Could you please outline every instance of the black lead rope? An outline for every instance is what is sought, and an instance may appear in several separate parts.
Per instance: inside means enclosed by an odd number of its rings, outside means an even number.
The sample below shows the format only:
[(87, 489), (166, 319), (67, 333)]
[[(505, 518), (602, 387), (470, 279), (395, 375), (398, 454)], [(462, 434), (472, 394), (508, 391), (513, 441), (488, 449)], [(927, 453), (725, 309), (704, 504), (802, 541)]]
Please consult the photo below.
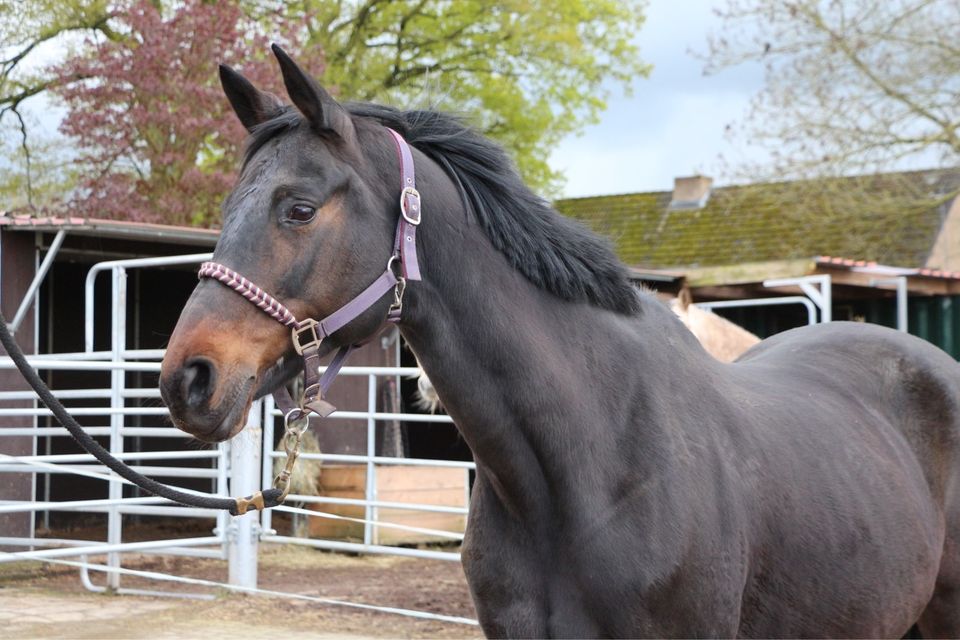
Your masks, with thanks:
[(49, 408), (62, 426), (67, 429), (81, 447), (110, 469), (150, 494), (190, 507), (225, 510), (234, 515), (242, 515), (252, 507), (260, 510), (281, 505), (286, 493), (278, 488), (267, 489), (244, 498), (223, 498), (206, 495), (193, 495), (172, 488), (140, 474), (113, 456), (90, 436), (83, 429), (56, 398), (28, 362), (9, 330), (4, 316), (0, 312), (0, 341), (20, 372), (45, 405)]

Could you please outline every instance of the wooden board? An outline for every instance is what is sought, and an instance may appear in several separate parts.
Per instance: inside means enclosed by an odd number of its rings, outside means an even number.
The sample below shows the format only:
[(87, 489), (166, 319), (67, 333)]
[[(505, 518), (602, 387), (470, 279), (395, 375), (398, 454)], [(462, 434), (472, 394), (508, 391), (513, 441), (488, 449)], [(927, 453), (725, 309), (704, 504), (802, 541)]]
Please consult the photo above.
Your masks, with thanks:
[[(464, 469), (433, 467), (377, 466), (375, 499), (380, 501), (462, 507), (466, 507), (468, 474)], [(319, 483), (321, 496), (358, 499), (365, 498), (367, 469), (365, 465), (328, 465), (323, 468)], [(465, 515), (396, 509), (381, 508), (375, 510), (375, 521), (386, 522), (463, 533), (466, 519)], [(333, 539), (363, 539), (364, 524), (311, 516), (309, 530), (310, 537)], [(374, 527), (374, 544), (406, 544), (427, 542), (450, 541), (444, 537), (383, 527)], [(365, 510), (363, 506), (321, 503), (309, 505), (309, 509), (363, 519)]]

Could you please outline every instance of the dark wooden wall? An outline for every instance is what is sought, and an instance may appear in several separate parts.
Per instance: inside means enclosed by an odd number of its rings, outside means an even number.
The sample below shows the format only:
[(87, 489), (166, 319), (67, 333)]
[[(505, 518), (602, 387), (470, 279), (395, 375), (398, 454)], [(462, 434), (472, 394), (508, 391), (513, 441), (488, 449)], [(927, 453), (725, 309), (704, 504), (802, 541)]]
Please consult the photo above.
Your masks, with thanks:
[[(6, 319), (11, 322), (33, 278), (35, 265), (34, 234), (16, 233), (0, 230), (0, 307)], [(32, 476), (27, 473), (0, 473), (0, 500), (30, 500), (34, 494)], [(13, 514), (0, 514), (0, 536), (13, 537), (29, 537), (31, 532), (32, 513), (17, 513)], [(35, 353), (34, 334), (34, 311), (31, 306), (15, 337), (25, 354)], [(0, 452), (10, 455), (31, 455), (33, 451), (32, 437), (0, 437)], [(30, 389), (17, 370), (0, 370), (0, 390), (8, 391)], [(31, 417), (7, 417), (0, 419), (0, 428), (29, 427), (34, 423)], [(1, 403), (5, 407), (31, 407), (31, 401)], [(22, 548), (0, 548), (7, 550), (22, 550)], [(6, 354), (0, 346), (0, 353)]]
[[(339, 418), (335, 415), (325, 420), (314, 420), (312, 424), (314, 432), (318, 439), (321, 451), (328, 453), (351, 454), (365, 454), (367, 449), (367, 424), (365, 420), (352, 420)], [(366, 377), (341, 376), (336, 379), (331, 387), (329, 397), (331, 402), (341, 410), (356, 411), (366, 411), (368, 404), (368, 382)], [(384, 349), (378, 338), (357, 349), (351, 355), (346, 366), (397, 366), (394, 346)], [(383, 399), (383, 386), (385, 378), (377, 377), (377, 397), (379, 410), (386, 410)], [(378, 425), (378, 436), (382, 437), (383, 425)], [(393, 329), (388, 329), (384, 332), (385, 336)]]

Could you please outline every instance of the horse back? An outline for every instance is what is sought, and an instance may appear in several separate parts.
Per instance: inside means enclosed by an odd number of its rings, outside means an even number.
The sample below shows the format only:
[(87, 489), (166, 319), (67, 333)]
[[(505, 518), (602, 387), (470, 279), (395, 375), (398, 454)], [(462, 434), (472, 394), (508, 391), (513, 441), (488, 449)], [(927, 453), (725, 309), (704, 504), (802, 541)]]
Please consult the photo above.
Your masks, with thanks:
[[(914, 621), (928, 602), (951, 525), (960, 508), (960, 368), (950, 356), (923, 340), (879, 326), (854, 323), (832, 323), (785, 332), (754, 346), (728, 368), (728, 393), (737, 394), (733, 406), (751, 405), (736, 433), (742, 434), (744, 446), (738, 447), (741, 477), (750, 478), (752, 558), (750, 576), (744, 596), (741, 635), (768, 635), (788, 628), (799, 635), (812, 628), (845, 634), (894, 635), (906, 631), (904, 610)], [(826, 627), (802, 607), (786, 605), (808, 596), (809, 587), (828, 578), (834, 590), (822, 600), (831, 606), (817, 614), (829, 622)], [(760, 613), (757, 607), (781, 600), (784, 607), (775, 623)]]
[(835, 420), (861, 420), (863, 415), (880, 414), (899, 432), (919, 462), (936, 501), (942, 504), (949, 481), (960, 472), (960, 364), (945, 352), (928, 342), (905, 333), (871, 324), (847, 322), (834, 322), (785, 332), (763, 341), (736, 360), (763, 377), (771, 376), (770, 370), (778, 371), (771, 378), (794, 391), (805, 392), (813, 403), (820, 397), (840, 396), (851, 415), (839, 413)]

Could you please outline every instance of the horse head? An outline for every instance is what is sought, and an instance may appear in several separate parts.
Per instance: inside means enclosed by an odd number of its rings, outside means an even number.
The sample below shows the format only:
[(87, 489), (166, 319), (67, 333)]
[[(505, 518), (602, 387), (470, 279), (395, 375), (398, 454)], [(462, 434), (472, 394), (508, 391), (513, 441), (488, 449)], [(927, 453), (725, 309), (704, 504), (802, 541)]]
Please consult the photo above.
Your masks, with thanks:
[[(250, 135), (240, 175), (223, 206), (223, 229), (212, 260), (238, 273), (278, 298), (296, 318), (324, 318), (365, 289), (389, 265), (397, 222), (399, 185), (397, 155), (384, 126), (368, 122), (355, 123), (346, 109), (278, 47), (273, 47), (292, 106), (257, 88), (235, 70), (221, 65), (220, 78), (228, 100)], [(227, 439), (241, 430), (253, 399), (274, 389), (296, 373), (299, 361), (291, 339), (291, 330), (256, 309), (234, 291), (208, 278), (200, 281), (188, 301), (169, 342), (161, 371), (160, 388), (175, 425), (200, 439), (213, 442)], [(384, 296), (319, 346), (319, 356), (340, 345), (357, 343), (374, 335), (386, 317), (392, 297)]]

